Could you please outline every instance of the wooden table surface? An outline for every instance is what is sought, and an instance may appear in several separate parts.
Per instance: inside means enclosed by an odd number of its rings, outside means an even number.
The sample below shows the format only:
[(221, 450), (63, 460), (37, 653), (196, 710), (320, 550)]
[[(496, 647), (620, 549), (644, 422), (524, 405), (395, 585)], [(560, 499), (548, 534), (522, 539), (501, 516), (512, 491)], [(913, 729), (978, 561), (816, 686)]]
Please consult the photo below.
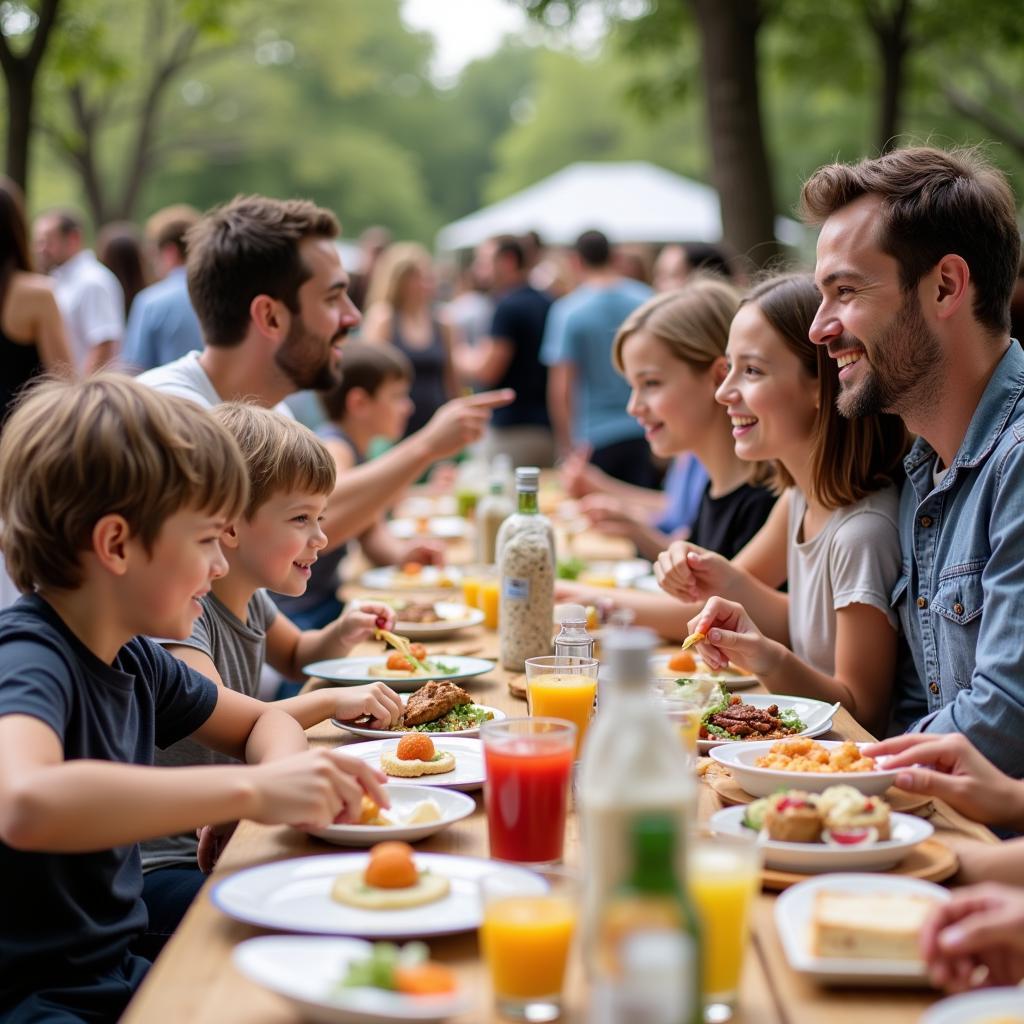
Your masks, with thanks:
[[(214, 907), (209, 898), (211, 886), (236, 871), (267, 862), (308, 855), (344, 852), (347, 848), (336, 847), (288, 827), (270, 827), (242, 821), (212, 875), (122, 1019), (132, 1024), (186, 1021), (195, 1024), (296, 1024), (300, 1019), (282, 999), (242, 977), (231, 964), (231, 951), (238, 942), (266, 932), (231, 920)], [(756, 903), (752, 941), (745, 962), (737, 1021), (746, 1024), (865, 1024), (911, 1024), (938, 997), (936, 993), (878, 988), (823, 988), (803, 979), (788, 967), (772, 919), (775, 894), (763, 891)], [(433, 957), (450, 965), (476, 994), (476, 1008), (459, 1019), (460, 1024), (503, 1019), (494, 1013), (475, 933), (429, 940)], [(416, 845), (418, 850), (484, 857), (489, 855), (482, 791), (477, 791), (475, 814)], [(517, 677), (500, 669), (465, 685), (477, 701), (502, 709), (510, 716), (526, 715), (526, 702), (510, 694), (509, 683)], [(472, 648), (484, 658), (497, 655), (497, 634), (478, 627), (426, 646), (437, 653), (458, 653)], [(995, 842), (992, 834), (938, 803), (931, 817), (938, 838), (955, 834)], [(581, 1020), (585, 995), (578, 961), (570, 968), (566, 1020)], [(309, 730), (312, 743), (346, 744), (360, 740), (326, 723)], [(825, 738), (870, 738), (842, 709), (835, 718), (835, 732)], [(698, 815), (703, 821), (723, 805), (715, 792), (703, 782), (699, 787)], [(566, 840), (566, 862), (578, 864), (579, 840), (576, 818), (570, 812)], [(356, 653), (376, 653), (381, 648), (375, 643)]]

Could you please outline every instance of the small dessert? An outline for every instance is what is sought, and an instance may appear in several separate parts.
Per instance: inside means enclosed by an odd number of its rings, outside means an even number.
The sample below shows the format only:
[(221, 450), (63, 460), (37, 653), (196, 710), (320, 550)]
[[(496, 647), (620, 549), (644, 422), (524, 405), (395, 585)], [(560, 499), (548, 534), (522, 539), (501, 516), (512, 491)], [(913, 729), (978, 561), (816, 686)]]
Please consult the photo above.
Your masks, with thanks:
[(437, 752), (430, 737), (422, 733), (411, 733), (400, 738), (394, 753), (387, 752), (381, 753), (381, 766), (385, 773), (393, 777), (414, 778), (426, 775), (443, 774), (453, 771), (456, 766), (455, 756), (448, 752)]
[(936, 903), (925, 896), (875, 893), (833, 892), (823, 890), (816, 892), (811, 922), (811, 948), (814, 956), (832, 958), (913, 961), (920, 961), (919, 932)]
[(376, 845), (369, 851), (369, 860), (364, 870), (345, 873), (337, 877), (332, 888), (332, 898), (338, 902), (369, 910), (404, 909), (434, 902), (446, 896), (450, 887), (447, 879), (418, 869), (413, 858), (413, 850), (408, 844), (392, 841)]
[(811, 794), (793, 790), (769, 798), (763, 819), (763, 827), (771, 840), (793, 843), (815, 843), (820, 840), (822, 831), (822, 817), (816, 798)]
[(823, 825), (829, 834), (825, 840), (847, 845), (860, 841), (862, 836), (870, 836), (872, 830), (878, 840), (885, 841), (891, 839), (890, 807), (886, 802), (876, 797), (866, 796), (851, 786), (834, 786), (828, 788), (819, 799), (819, 805), (823, 818)]

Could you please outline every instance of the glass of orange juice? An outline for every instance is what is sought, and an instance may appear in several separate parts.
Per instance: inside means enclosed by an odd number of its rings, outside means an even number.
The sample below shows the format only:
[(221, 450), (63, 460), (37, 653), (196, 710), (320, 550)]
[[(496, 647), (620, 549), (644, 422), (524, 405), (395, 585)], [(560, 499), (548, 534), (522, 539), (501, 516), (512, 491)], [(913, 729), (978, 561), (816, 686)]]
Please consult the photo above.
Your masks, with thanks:
[(578, 758), (582, 740), (593, 714), (598, 680), (598, 660), (591, 658), (558, 655), (526, 659), (527, 693), (529, 712), (531, 716), (553, 717), (573, 722), (577, 728), (575, 757)]
[(689, 887), (700, 919), (705, 1010), (705, 1021), (718, 1023), (732, 1019), (737, 1000), (745, 951), (749, 942), (753, 905), (761, 887), (762, 850), (755, 838), (722, 837), (701, 837), (692, 848), (689, 867)]
[(562, 1014), (562, 993), (579, 912), (579, 880), (572, 872), (555, 868), (529, 873), (497, 873), (483, 876), (480, 881), (483, 916), (480, 932), (482, 952), (488, 968), (497, 1007), (501, 1014), (514, 1020), (545, 1022), (557, 1019)]
[(500, 581), (496, 573), (491, 573), (481, 578), (480, 589), (480, 607), (484, 614), (483, 627), (493, 630), (497, 630), (499, 625), (499, 607)]
[(695, 757), (697, 752), (697, 743), (701, 727), (702, 709), (698, 703), (684, 698), (662, 696), (660, 704), (664, 713), (680, 736), (684, 746), (691, 758)]

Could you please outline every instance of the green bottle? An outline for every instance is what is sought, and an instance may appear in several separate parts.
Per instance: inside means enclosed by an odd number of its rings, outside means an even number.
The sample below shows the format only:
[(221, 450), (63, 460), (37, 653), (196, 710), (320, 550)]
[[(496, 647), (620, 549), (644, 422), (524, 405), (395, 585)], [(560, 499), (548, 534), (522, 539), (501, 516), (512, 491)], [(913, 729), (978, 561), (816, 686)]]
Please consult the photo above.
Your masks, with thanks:
[(632, 866), (628, 879), (616, 888), (601, 917), (597, 979), (592, 995), (590, 1024), (703, 1024), (703, 1009), (698, 916), (685, 887), (679, 881), (676, 866), (685, 859), (678, 856), (677, 844), (686, 840), (677, 834), (675, 822), (669, 815), (652, 813), (638, 816), (630, 822)]

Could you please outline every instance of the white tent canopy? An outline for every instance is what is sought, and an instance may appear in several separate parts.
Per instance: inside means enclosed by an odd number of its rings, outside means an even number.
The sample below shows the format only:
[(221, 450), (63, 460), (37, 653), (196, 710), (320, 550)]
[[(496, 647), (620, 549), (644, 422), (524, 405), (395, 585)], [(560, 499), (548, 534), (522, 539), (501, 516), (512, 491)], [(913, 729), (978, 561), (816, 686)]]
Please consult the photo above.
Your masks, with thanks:
[[(490, 237), (536, 230), (546, 244), (571, 245), (584, 230), (599, 229), (614, 243), (630, 242), (721, 241), (722, 231), (719, 198), (716, 189), (643, 161), (615, 163), (580, 162), (571, 165), (516, 194), (444, 226), (437, 236), (437, 248), (444, 252), (471, 248)], [(776, 218), (776, 232), (781, 239), (795, 245), (799, 239), (800, 225), (785, 218)]]

